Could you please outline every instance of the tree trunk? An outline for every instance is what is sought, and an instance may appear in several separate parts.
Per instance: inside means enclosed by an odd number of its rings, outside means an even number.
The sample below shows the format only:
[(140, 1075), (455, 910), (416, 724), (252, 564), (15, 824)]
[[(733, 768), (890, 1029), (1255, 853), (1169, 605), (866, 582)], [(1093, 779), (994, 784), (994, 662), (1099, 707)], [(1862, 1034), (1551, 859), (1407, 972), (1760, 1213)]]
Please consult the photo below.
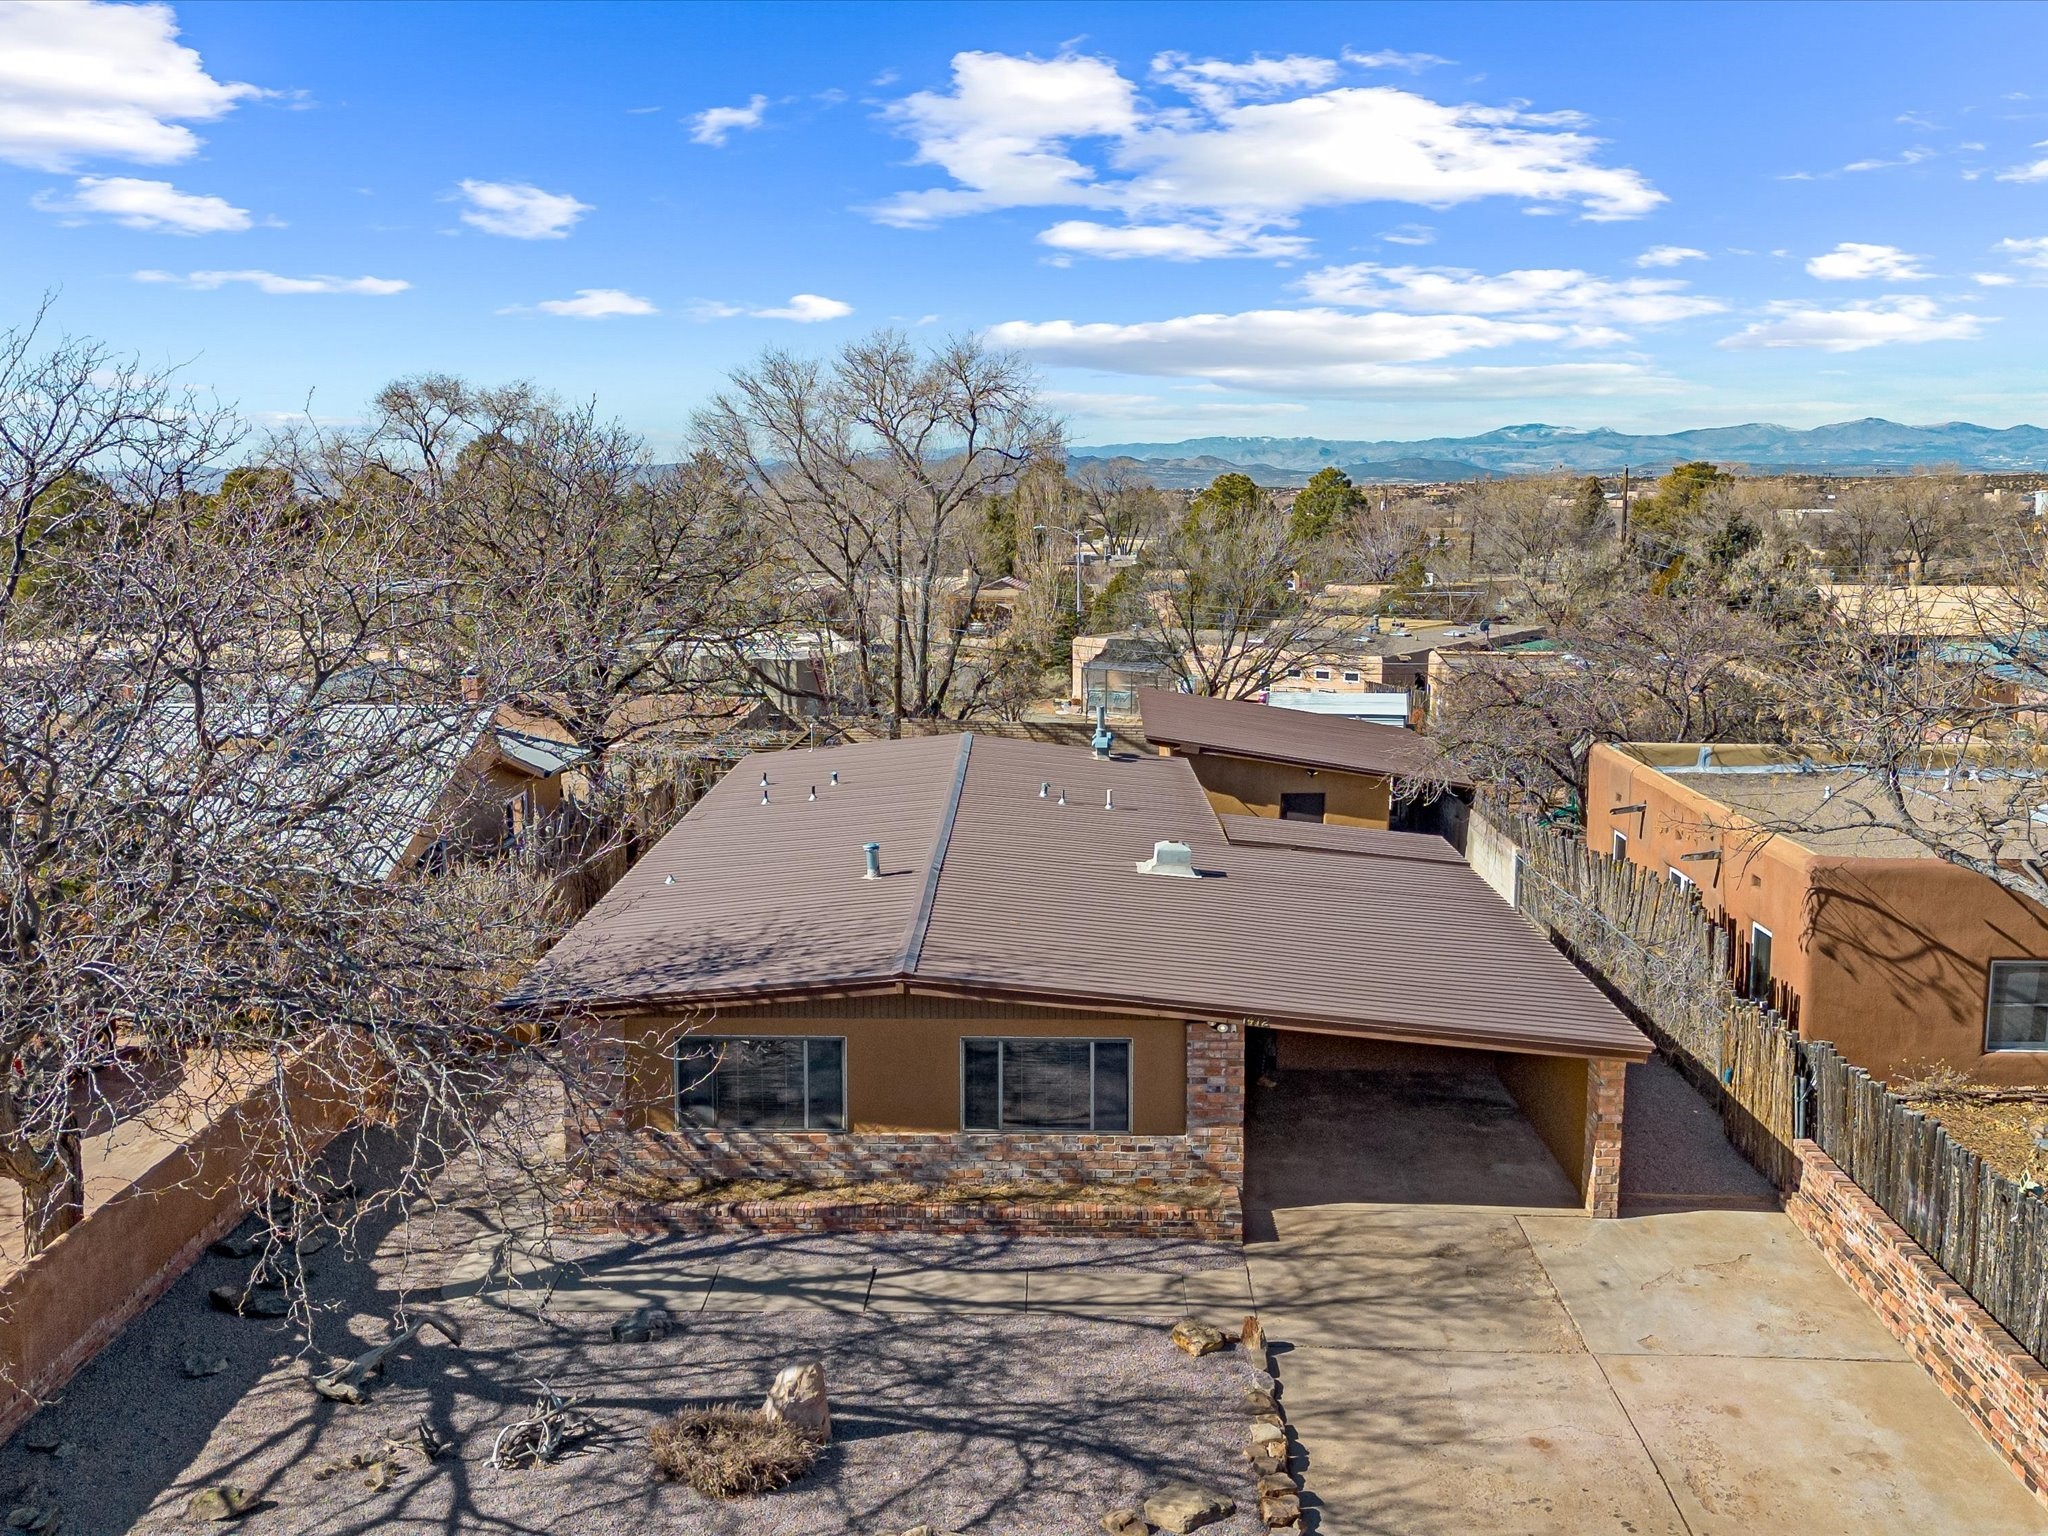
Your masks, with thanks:
[(43, 1251), (58, 1237), (78, 1224), (84, 1217), (84, 1186), (80, 1135), (73, 1131), (60, 1134), (48, 1157), (42, 1162), (38, 1177), (21, 1185), (21, 1209), (26, 1251), (32, 1255)]

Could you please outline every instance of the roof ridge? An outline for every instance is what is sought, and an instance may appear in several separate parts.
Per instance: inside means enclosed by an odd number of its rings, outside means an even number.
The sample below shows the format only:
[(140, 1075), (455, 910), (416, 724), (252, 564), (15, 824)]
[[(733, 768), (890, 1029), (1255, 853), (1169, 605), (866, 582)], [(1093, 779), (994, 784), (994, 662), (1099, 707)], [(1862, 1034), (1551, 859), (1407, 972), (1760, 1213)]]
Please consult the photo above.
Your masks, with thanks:
[(896, 968), (898, 974), (907, 978), (915, 973), (930, 925), (936, 894), (960, 803), (973, 741), (973, 732), (962, 732), (952, 782), (935, 836), (925, 885)]

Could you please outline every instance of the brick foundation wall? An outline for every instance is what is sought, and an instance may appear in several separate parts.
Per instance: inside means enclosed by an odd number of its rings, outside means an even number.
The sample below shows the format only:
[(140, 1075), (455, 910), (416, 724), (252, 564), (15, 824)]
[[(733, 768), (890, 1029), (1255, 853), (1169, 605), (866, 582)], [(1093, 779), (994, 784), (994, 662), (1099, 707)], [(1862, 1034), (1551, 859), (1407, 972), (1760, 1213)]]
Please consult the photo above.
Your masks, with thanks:
[(1798, 1185), (1786, 1201), (1787, 1214), (1975, 1425), (2032, 1492), (2048, 1503), (2048, 1372), (1811, 1140), (1793, 1143), (1799, 1166)]
[[(588, 1095), (569, 1115), (566, 1133), (572, 1157), (583, 1165), (583, 1185), (562, 1203), (562, 1220), (581, 1227), (701, 1229), (706, 1221), (761, 1230), (827, 1230), (807, 1225), (759, 1226), (764, 1222), (835, 1221), (830, 1230), (1004, 1230), (1006, 1222), (1041, 1230), (1147, 1231), (1204, 1227), (1203, 1236), (1241, 1236), (1239, 1209), (1244, 1171), (1244, 1039), (1239, 1029), (1189, 1023), (1187, 1030), (1185, 1134), (1163, 1135), (990, 1132), (906, 1133), (761, 1132), (630, 1127), (622, 1110), (627, 1084), (625, 1046), (609, 1034), (591, 1034), (576, 1042)], [(1100, 1184), (1159, 1189), (1166, 1203), (1176, 1187), (1224, 1185), (1223, 1198), (1211, 1204), (961, 1205), (951, 1201), (887, 1206), (832, 1205), (828, 1194), (807, 1211), (786, 1200), (725, 1207), (666, 1202), (636, 1194), (664, 1181), (766, 1179), (815, 1184), (891, 1181), (949, 1186)]]
[(1584, 1164), (1585, 1209), (1597, 1217), (1615, 1217), (1619, 1215), (1626, 1061), (1595, 1059), (1588, 1062)]

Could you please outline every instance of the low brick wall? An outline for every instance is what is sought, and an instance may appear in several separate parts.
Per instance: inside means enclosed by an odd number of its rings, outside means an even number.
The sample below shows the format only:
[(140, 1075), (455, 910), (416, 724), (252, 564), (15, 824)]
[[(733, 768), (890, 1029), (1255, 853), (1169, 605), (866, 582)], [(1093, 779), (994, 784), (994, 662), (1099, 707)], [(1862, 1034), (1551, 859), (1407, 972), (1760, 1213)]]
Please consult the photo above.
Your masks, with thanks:
[(1014, 1237), (1039, 1236), (1127, 1236), (1235, 1243), (1242, 1238), (1242, 1209), (1233, 1194), (1213, 1208), (1167, 1204), (947, 1202), (883, 1204), (834, 1203), (830, 1198), (693, 1205), (679, 1202), (635, 1203), (588, 1190), (569, 1194), (557, 1207), (557, 1222), (564, 1231), (699, 1235), (726, 1231), (776, 1235), (832, 1233), (889, 1234), (906, 1232)]
[[(630, 1127), (600, 1104), (571, 1128), (571, 1146), (591, 1159), (580, 1191), (561, 1202), (561, 1220), (585, 1228), (652, 1226), (682, 1231), (706, 1230), (706, 1223), (750, 1230), (826, 1230), (817, 1226), (760, 1226), (760, 1222), (824, 1221), (825, 1215), (791, 1216), (798, 1204), (787, 1199), (722, 1206), (661, 1199), (662, 1184), (764, 1179), (822, 1187), (815, 1211), (874, 1226), (834, 1226), (830, 1230), (853, 1230), (1034, 1231), (1181, 1231), (1191, 1223), (1205, 1227), (1204, 1234), (1240, 1238), (1244, 1151), (1244, 1037), (1192, 1022), (1187, 1029), (1185, 1133), (1169, 1135), (1002, 1132), (768, 1132)], [(892, 1182), (946, 1186), (1105, 1185), (1169, 1193), (1176, 1187), (1222, 1185), (1215, 1207), (1145, 1206), (1108, 1202), (1083, 1204), (914, 1202), (879, 1207), (832, 1202), (829, 1185)], [(597, 1060), (609, 1042), (597, 1042), (591, 1053)]]
[(1786, 1201), (1786, 1212), (1964, 1413), (2032, 1491), (2048, 1503), (2048, 1372), (1811, 1140), (1792, 1144), (1798, 1163), (1798, 1184)]
[(1625, 1061), (1598, 1059), (1588, 1062), (1583, 1187), (1586, 1208), (1593, 1215), (1610, 1218), (1619, 1216), (1626, 1070)]

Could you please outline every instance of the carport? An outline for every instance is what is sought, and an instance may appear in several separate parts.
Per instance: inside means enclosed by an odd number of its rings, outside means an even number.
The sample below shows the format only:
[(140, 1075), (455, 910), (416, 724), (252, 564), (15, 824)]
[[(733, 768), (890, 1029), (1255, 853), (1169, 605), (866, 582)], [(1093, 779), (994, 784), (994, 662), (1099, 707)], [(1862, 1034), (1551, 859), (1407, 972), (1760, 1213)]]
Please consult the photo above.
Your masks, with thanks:
[(1247, 1208), (1254, 1211), (1315, 1205), (1427, 1204), (1617, 1212), (1626, 1059), (1470, 1049), (1285, 1030), (1254, 1033), (1246, 1116)]

